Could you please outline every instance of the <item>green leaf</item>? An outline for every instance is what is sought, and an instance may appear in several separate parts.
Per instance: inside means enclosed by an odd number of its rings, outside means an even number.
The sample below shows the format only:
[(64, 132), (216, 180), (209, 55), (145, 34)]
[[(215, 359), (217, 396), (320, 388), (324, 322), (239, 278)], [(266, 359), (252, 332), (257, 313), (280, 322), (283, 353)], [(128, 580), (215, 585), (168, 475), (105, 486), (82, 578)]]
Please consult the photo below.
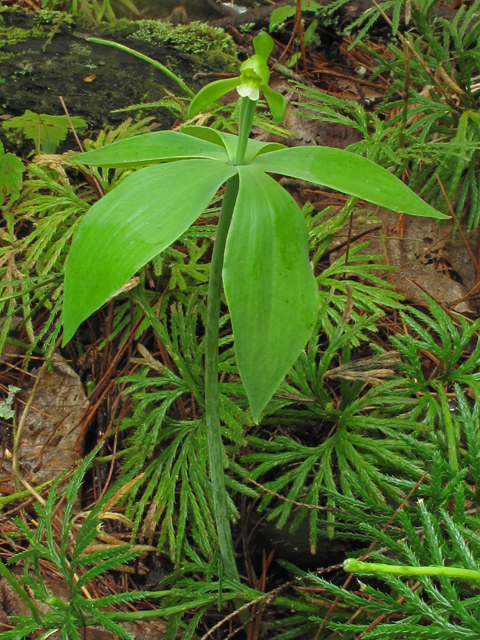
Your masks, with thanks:
[[(184, 126), (181, 131), (188, 135), (220, 145), (224, 146), (227, 152), (231, 162), (235, 162), (238, 139), (237, 135), (211, 129), (207, 127), (199, 126)], [(253, 139), (248, 139), (247, 147), (244, 163), (249, 164), (254, 157), (259, 154), (281, 149), (286, 149), (285, 145), (278, 143), (261, 142)]]
[(309, 44), (318, 26), (318, 20), (314, 19), (306, 30), (304, 34), (304, 44), (307, 45)]
[(22, 162), (17, 156), (11, 153), (4, 153), (4, 148), (2, 143), (0, 141), (0, 207), (4, 202), (6, 197), (10, 194), (10, 203), (14, 202), (19, 196), (22, 183), (22, 174), (25, 170)]
[(293, 68), (299, 59), (301, 59), (302, 54), (301, 52), (297, 52), (291, 57), (286, 61), (285, 66), (288, 68)]
[[(269, 31), (270, 33), (278, 26), (284, 22), (289, 18), (295, 15), (296, 11), (296, 4), (282, 6), (276, 9), (271, 13), (269, 25)], [(301, 7), (303, 11), (318, 11), (322, 6), (313, 0), (308, 1), (308, 5), (305, 0), (302, 0)]]
[(269, 31), (270, 33), (278, 26), (284, 22), (289, 18), (295, 15), (296, 10), (296, 6), (292, 4), (293, 5), (286, 5), (278, 8), (273, 11), (270, 16), (269, 27)]
[(204, 140), (219, 146), (224, 147), (224, 140), (222, 135), (220, 135), (220, 132), (214, 129), (208, 127), (193, 125), (183, 125), (181, 128), (181, 132), (189, 136), (203, 140)]
[(188, 111), (188, 118), (193, 118), (195, 115), (227, 93), (233, 90), (240, 85), (241, 81), (240, 77), (233, 77), (235, 78), (222, 79), (208, 84), (197, 93), (190, 104)]
[(318, 288), (309, 262), (307, 230), (301, 211), (291, 196), (271, 178), (251, 166), (238, 166), (240, 188), (227, 241), (223, 274), (225, 291), (232, 319), (236, 356), (242, 380), (248, 396), (254, 420), (258, 421), (260, 414), (292, 366), (311, 335), (319, 305)]
[[(60, 116), (54, 116), (43, 114), (37, 114), (27, 109), (23, 116), (12, 118), (2, 124), (3, 128), (8, 129), (18, 129), (22, 130), (25, 136), (34, 141), (37, 147), (40, 138), (40, 147), (37, 151), (47, 153), (55, 153), (58, 146), (61, 141), (65, 140), (67, 134), (70, 129), (70, 124), (66, 115)], [(85, 129), (87, 125), (84, 119), (74, 115), (71, 119), (73, 125), (77, 131)]]
[(206, 158), (224, 161), (228, 161), (228, 156), (218, 145), (179, 132), (169, 131), (149, 133), (119, 141), (101, 148), (82, 154), (75, 154), (74, 158), (83, 164), (93, 166), (101, 166), (113, 168), (127, 168), (176, 159), (197, 158)]
[(222, 183), (235, 174), (236, 169), (230, 165), (213, 160), (181, 160), (176, 162), (150, 166), (134, 173), (92, 207), (85, 216), (73, 241), (66, 265), (64, 315), (64, 344), (70, 340), (80, 323), (98, 309), (130, 279), (138, 269), (167, 247), (183, 233), (203, 211)]
[(320, 184), (357, 197), (397, 212), (440, 219), (448, 219), (449, 217), (435, 210), (392, 174), (372, 161), (347, 151), (326, 147), (296, 147), (263, 154), (253, 159), (251, 165), (265, 171), (297, 178)]

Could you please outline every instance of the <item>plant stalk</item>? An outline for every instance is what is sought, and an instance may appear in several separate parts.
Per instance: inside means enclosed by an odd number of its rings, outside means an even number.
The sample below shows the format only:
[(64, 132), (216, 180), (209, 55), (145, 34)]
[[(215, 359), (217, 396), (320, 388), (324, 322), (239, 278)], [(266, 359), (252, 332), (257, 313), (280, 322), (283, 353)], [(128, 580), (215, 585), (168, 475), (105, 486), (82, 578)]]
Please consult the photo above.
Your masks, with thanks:
[(238, 191), (239, 183), (238, 174), (227, 181), (215, 241), (209, 279), (205, 337), (205, 393), (206, 415), (209, 455), (215, 514), (220, 550), (226, 576), (239, 581), (230, 527), (224, 469), (224, 456), (219, 411), (218, 350), (220, 310), (222, 285), (222, 272), (226, 242)]
[[(205, 396), (207, 431), (211, 477), (216, 524), (220, 550), (225, 574), (228, 578), (239, 581), (239, 575), (236, 562), (230, 526), (224, 468), (224, 455), (219, 410), (218, 351), (220, 311), (222, 284), (222, 273), (226, 243), (239, 188), (239, 178), (237, 174), (227, 181), (215, 241), (210, 271), (205, 332)], [(243, 164), (257, 101), (242, 97), (240, 108), (238, 139), (235, 164)]]
[(152, 65), (161, 71), (180, 86), (187, 94), (191, 98), (193, 98), (195, 94), (185, 83), (181, 78), (176, 75), (166, 67), (159, 62), (137, 51), (119, 43), (102, 39), (92, 37), (87, 39), (87, 41), (97, 44), (101, 44), (113, 47), (130, 54)]
[(244, 163), (245, 155), (249, 137), (252, 125), (257, 102), (247, 97), (241, 98), (238, 131), (239, 140), (238, 141), (235, 161), (235, 165), (240, 165)]
[(394, 565), (375, 563), (369, 563), (363, 562), (353, 559), (349, 559), (344, 562), (344, 569), (349, 572), (356, 573), (384, 573), (393, 575), (416, 576), (434, 576), (432, 577), (442, 576), (456, 578), (461, 578), (467, 580), (480, 580), (480, 571), (465, 569), (456, 567), (438, 566), (419, 566)]
[(442, 384), (437, 382), (432, 386), (436, 389), (440, 403), (444, 420), (445, 433), (447, 442), (449, 464), (452, 470), (458, 473), (459, 468), (455, 429), (448, 404), (447, 396)]

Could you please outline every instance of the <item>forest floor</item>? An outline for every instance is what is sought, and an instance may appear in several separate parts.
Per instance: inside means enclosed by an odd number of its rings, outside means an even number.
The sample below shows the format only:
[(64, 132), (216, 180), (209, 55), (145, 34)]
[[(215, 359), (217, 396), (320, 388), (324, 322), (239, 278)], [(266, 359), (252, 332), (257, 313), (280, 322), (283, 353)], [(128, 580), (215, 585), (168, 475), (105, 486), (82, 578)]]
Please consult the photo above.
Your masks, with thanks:
[[(435, 498), (432, 477), (436, 449), (447, 458), (445, 438), (432, 439), (411, 425), (443, 426), (440, 395), (435, 409), (420, 403), (435, 379), (441, 380), (456, 411), (464, 396), (475, 403), (475, 380), (455, 378), (452, 372), (475, 355), (476, 331), (461, 343), (470, 323), (478, 318), (479, 246), (473, 210), (479, 200), (477, 157), (469, 146), (460, 161), (442, 147), (439, 176), (461, 182), (445, 184), (444, 211), (464, 215), (446, 222), (399, 214), (359, 201), (344, 216), (349, 197), (300, 180), (280, 179), (306, 214), (310, 227), (311, 257), (327, 311), (318, 332), (316, 373), (327, 391), (321, 398), (307, 365), (300, 362), (275, 397), (259, 425), (254, 425), (238, 382), (227, 309), (223, 308), (221, 383), (231, 492), (238, 519), (233, 529), (241, 574), (250, 589), (274, 595), (250, 609), (250, 621), (243, 632), (230, 599), (187, 590), (186, 581), (210, 584), (206, 567), (214, 556), (210, 543), (202, 538), (201, 520), (207, 520), (202, 499), (205, 456), (200, 455), (202, 407), (184, 380), (178, 358), (190, 368), (196, 381), (202, 381), (202, 316), (218, 208), (218, 197), (191, 232), (141, 273), (149, 306), (159, 317), (163, 334), (149, 323), (148, 314), (130, 291), (108, 304), (82, 325), (75, 339), (63, 349), (59, 347), (63, 268), (73, 220), (81, 216), (113, 176), (96, 171), (80, 173), (69, 163), (69, 153), (27, 155), (24, 138), (21, 159), (29, 168), (19, 200), (6, 208), (2, 230), (2, 354), (0, 361), (2, 467), (0, 473), (0, 556), (4, 562), (42, 542), (50, 517), (52, 544), (36, 566), (50, 595), (69, 603), (71, 591), (52, 557), (60, 547), (65, 555), (89, 511), (114, 486), (116, 490), (100, 511), (101, 526), (89, 546), (90, 553), (108, 554), (121, 543), (141, 545), (141, 555), (92, 578), (84, 589), (88, 600), (138, 591), (165, 591), (163, 604), (153, 597), (139, 602), (106, 601), (105, 609), (124, 613), (172, 608), (169, 616), (122, 623), (122, 628), (139, 640), (181, 637), (244, 638), (328, 638), (336, 635), (327, 618), (347, 623), (359, 616), (358, 639), (385, 621), (352, 602), (341, 604), (322, 584), (300, 583), (300, 571), (318, 572), (362, 599), (362, 585), (348, 578), (340, 565), (348, 554), (375, 545), (372, 530), (359, 536), (357, 511), (363, 503), (368, 522), (388, 529), (400, 509), (414, 509), (418, 497)], [(424, 148), (389, 164), (387, 155), (399, 152), (397, 131), (375, 138), (374, 133), (399, 118), (405, 98), (395, 72), (400, 46), (386, 20), (356, 47), (335, 16), (318, 27), (316, 46), (303, 48), (291, 33), (298, 25), (298, 11), (274, 35), (272, 86), (284, 92), (290, 108), (280, 127), (261, 119), (253, 129), (254, 138), (293, 146), (322, 145), (344, 149), (368, 141), (381, 147), (378, 158), (387, 167), (404, 165), (399, 177), (408, 183), (437, 161)], [(117, 114), (113, 139), (167, 126), (177, 130), (185, 114), (185, 100), (172, 92), (169, 106)], [(458, 142), (461, 118), (471, 103), (447, 105), (457, 77), (451, 72), (442, 98), (425, 97), (413, 56), (411, 86), (417, 98), (451, 110), (431, 139)], [(29, 612), (4, 572), (0, 582), (0, 639), (16, 626), (10, 615)], [(240, 60), (253, 53), (251, 41), (258, 24), (228, 26)], [(98, 447), (97, 458), (92, 461), (75, 496), (65, 489), (82, 458)], [(206, 123), (234, 130), (231, 95)], [(414, 119), (423, 117), (414, 99), (404, 126), (412, 146), (423, 136)], [(82, 639), (105, 640), (117, 637), (114, 632), (84, 626)], [(470, 470), (467, 443), (462, 431), (457, 439), (459, 460)], [(192, 80), (203, 83), (232, 73), (204, 70)], [(52, 504), (47, 504), (52, 481), (68, 469)], [(27, 590), (43, 616), (49, 608), (29, 584)], [(173, 7), (170, 15), (181, 24), (189, 15), (189, 7)], [(125, 94), (116, 102), (112, 88), (108, 111), (128, 106)], [(35, 13), (37, 2), (10, 0), (4, 6), (22, 6)], [(442, 191), (434, 182), (426, 196), (438, 204)], [(467, 507), (474, 508), (474, 482), (465, 470), (469, 483)], [(458, 476), (442, 468), (442, 491)], [(213, 23), (230, 18), (210, 9), (205, 19)], [(445, 365), (435, 343), (457, 358)], [(24, 557), (9, 567), (20, 580)], [(400, 415), (408, 426), (393, 433)], [(304, 33), (314, 15), (304, 11)], [(265, 9), (259, 18), (260, 28), (269, 23)], [(135, 92), (131, 102), (152, 100)], [(193, 601), (182, 605), (182, 588)], [(476, 376), (479, 363), (471, 365), (468, 375)], [(478, 191), (462, 187), (471, 178)], [(343, 629), (336, 637), (358, 637)], [(369, 493), (379, 501), (376, 507), (367, 502)], [(405, 451), (417, 438), (420, 449)], [(393, 535), (406, 537), (399, 524)], [(72, 515), (71, 531), (62, 523)], [(382, 156), (385, 139), (392, 149)], [(186, 483), (194, 487), (185, 499)], [(167, 632), (167, 619), (177, 623)], [(413, 372), (423, 376), (424, 389)], [(330, 403), (337, 417), (328, 417)], [(381, 365), (386, 353), (393, 359)]]

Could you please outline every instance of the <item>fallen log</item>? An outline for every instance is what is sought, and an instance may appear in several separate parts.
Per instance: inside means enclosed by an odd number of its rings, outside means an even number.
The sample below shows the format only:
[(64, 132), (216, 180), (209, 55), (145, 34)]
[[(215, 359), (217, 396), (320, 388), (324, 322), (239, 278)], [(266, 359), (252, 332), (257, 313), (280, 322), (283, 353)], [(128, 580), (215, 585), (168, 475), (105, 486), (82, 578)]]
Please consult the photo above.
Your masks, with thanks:
[[(10, 117), (23, 115), (26, 110), (49, 115), (63, 115), (64, 111), (58, 96), (62, 97), (71, 116), (81, 116), (88, 123), (88, 136), (105, 127), (115, 127), (129, 116), (134, 116), (139, 112), (115, 113), (111, 111), (144, 102), (156, 102), (166, 97), (170, 91), (180, 98), (189, 98), (179, 85), (151, 65), (123, 51), (86, 41), (89, 36), (117, 41), (158, 61), (179, 76), (194, 92), (203, 85), (193, 80), (195, 74), (237, 70), (238, 66), (234, 44), (227, 34), (203, 24), (179, 25), (170, 39), (167, 31), (176, 29), (172, 25), (158, 21), (145, 20), (134, 22), (123, 20), (113, 24), (94, 28), (83, 21), (63, 13), (42, 11), (31, 13), (21, 10), (2, 9), (0, 13), (0, 116), (4, 121)], [(26, 151), (20, 136), (0, 127), (0, 139), (9, 151)], [(142, 116), (153, 115), (163, 128), (170, 128), (176, 117), (165, 107), (141, 112)], [(67, 138), (67, 146), (75, 145), (73, 138)]]

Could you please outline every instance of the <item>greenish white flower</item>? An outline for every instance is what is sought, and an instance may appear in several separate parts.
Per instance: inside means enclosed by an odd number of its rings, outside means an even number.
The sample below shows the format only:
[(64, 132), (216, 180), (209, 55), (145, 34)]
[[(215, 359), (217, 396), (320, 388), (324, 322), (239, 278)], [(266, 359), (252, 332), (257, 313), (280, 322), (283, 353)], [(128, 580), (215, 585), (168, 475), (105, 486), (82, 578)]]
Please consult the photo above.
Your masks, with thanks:
[(267, 62), (273, 47), (273, 41), (267, 33), (261, 32), (253, 40), (255, 54), (243, 62), (240, 68), (240, 76), (210, 83), (200, 90), (190, 104), (188, 115), (190, 119), (205, 107), (235, 88), (242, 98), (248, 98), (253, 101), (258, 101), (261, 92), (266, 100), (274, 120), (278, 122), (284, 119), (286, 111), (286, 101), (281, 94), (268, 87), (270, 76)]

